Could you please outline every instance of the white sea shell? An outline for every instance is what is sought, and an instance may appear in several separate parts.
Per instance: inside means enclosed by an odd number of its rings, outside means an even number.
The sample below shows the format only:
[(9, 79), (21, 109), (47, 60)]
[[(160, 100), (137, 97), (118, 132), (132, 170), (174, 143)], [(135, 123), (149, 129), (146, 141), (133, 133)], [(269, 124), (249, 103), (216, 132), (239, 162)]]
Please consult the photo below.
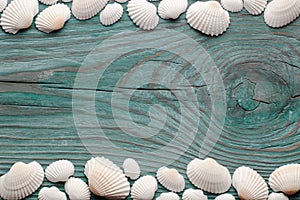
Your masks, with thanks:
[(235, 197), (233, 195), (229, 194), (223, 194), (218, 196), (214, 199), (217, 200), (235, 200)]
[(193, 184), (199, 188), (209, 192), (217, 194), (225, 192), (230, 189), (231, 183), (231, 176), (227, 168), (217, 163), (214, 159), (210, 158), (207, 158), (203, 160), (196, 158), (189, 163), (187, 167), (187, 175), (189, 179)]
[(158, 13), (161, 18), (166, 19), (177, 19), (180, 15), (186, 11), (188, 5), (188, 1), (186, 0), (162, 0), (159, 4), (158, 9)]
[(41, 185), (44, 179), (44, 172), (42, 166), (38, 163), (34, 161), (28, 164), (22, 163), (24, 162), (19, 162), (15, 163), (7, 173), (0, 178), (0, 195), (3, 199), (16, 200), (22, 199), (30, 195), (36, 191)]
[(166, 167), (162, 167), (158, 169), (157, 174), (157, 178), (161, 185), (173, 192), (180, 192), (184, 190), (185, 186), (185, 181), (183, 176), (179, 174), (179, 172), (175, 169), (170, 169)]
[(271, 193), (268, 198), (268, 200), (289, 200), (289, 198), (282, 193)]
[(128, 1), (129, 0), (114, 0), (119, 3), (124, 3)]
[(43, 32), (49, 33), (63, 28), (66, 21), (68, 21), (70, 18), (71, 14), (70, 10), (68, 6), (64, 4), (56, 4), (54, 5), (49, 7), (44, 10), (38, 15), (35, 23), (38, 30), (42, 31)]
[(130, 178), (131, 180), (135, 180), (140, 176), (140, 172), (141, 172), (139, 164), (133, 159), (132, 158), (128, 158), (126, 159), (125, 159), (123, 163), (123, 167), (125, 175), (126, 176)]
[(154, 177), (147, 175), (138, 179), (133, 185), (131, 191), (131, 198), (134, 200), (152, 200), (156, 191), (158, 187), (156, 179)]
[(13, 0), (6, 8), (3, 12), (3, 13), (0, 20), (0, 24), (5, 32), (15, 34), (20, 30), (29, 28), (31, 25), (34, 17), (38, 12), (38, 1), (36, 0)]
[(88, 186), (84, 181), (79, 178), (77, 178), (71, 177), (65, 184), (65, 190), (68, 195), (70, 199), (71, 200), (79, 200), (77, 199), (84, 200), (90, 200), (91, 194)]
[(48, 5), (52, 5), (58, 2), (58, 0), (38, 0), (42, 3)]
[(157, 10), (155, 6), (155, 5), (152, 4), (145, 0), (130, 0), (127, 6), (127, 10), (132, 21), (140, 28), (144, 30), (151, 30), (155, 28), (158, 25), (159, 19), (158, 15), (156, 14)]
[(40, 190), (38, 197), (39, 200), (67, 200), (67, 198), (65, 194), (66, 193), (61, 192), (57, 187), (54, 186), (50, 188), (45, 187)]
[(85, 20), (93, 17), (96, 15), (105, 7), (109, 0), (73, 0), (72, 7), (72, 12), (75, 17), (76, 18), (80, 20)]
[(187, 21), (191, 27), (200, 31), (205, 34), (213, 36), (217, 36), (222, 34), (226, 31), (229, 26), (230, 22), (230, 18), (229, 13), (222, 8), (219, 2), (215, 1), (211, 1), (203, 2), (198, 1), (194, 3), (188, 8), (186, 16), (187, 20)]
[(68, 2), (72, 2), (72, 0), (63, 0), (61, 1), (67, 3)]
[(45, 171), (45, 175), (48, 180), (55, 183), (58, 182), (66, 182), (70, 176), (73, 176), (74, 172), (75, 171), (74, 166), (70, 161), (66, 160), (61, 160), (54, 162), (47, 167)]
[(120, 20), (123, 14), (123, 7), (118, 3), (112, 3), (114, 4), (109, 4), (101, 11), (100, 16), (100, 21), (103, 25), (108, 26), (113, 24)]
[(254, 200), (252, 199), (259, 200), (266, 200), (268, 197), (268, 188), (266, 183), (264, 179), (254, 170), (248, 167), (243, 166), (238, 168), (237, 168), (234, 173), (232, 179), (232, 184), (238, 193), (240, 199), (247, 200)]
[(183, 200), (208, 200), (207, 196), (205, 195), (204, 194), (202, 190), (197, 189), (193, 189), (189, 188), (191, 189), (186, 189), (183, 194), (182, 197)]
[(158, 200), (180, 200), (180, 198), (177, 194), (172, 192), (167, 192), (169, 193), (161, 193), (159, 197), (155, 199)]
[(247, 11), (251, 14), (253, 15), (257, 15), (261, 14), (264, 10), (267, 4), (267, 0), (244, 0), (244, 6)]
[(283, 192), (288, 195), (292, 195), (299, 191), (300, 189), (300, 164), (287, 164), (289, 165), (285, 165), (278, 168), (273, 172), (272, 173), (269, 178), (269, 184), (272, 189), (276, 192)]
[(243, 4), (243, 0), (221, 0), (221, 4), (223, 7), (225, 9), (231, 12), (239, 12), (243, 9), (244, 5)]
[(5, 8), (7, 5), (7, 0), (0, 0), (0, 12), (2, 12)]

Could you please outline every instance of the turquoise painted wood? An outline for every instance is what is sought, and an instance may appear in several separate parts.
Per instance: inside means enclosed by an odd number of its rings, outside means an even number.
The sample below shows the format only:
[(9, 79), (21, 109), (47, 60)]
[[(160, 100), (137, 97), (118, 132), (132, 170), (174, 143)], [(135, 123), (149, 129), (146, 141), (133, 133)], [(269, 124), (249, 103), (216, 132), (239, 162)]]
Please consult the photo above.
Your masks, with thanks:
[[(76, 127), (74, 120), (74, 111), (84, 112), (85, 95), (77, 99), (83, 106), (79, 109), (72, 107), (74, 100), (72, 95), (76, 76), (81, 73), (80, 68), (91, 51), (111, 36), (127, 30), (137, 30), (126, 12), (119, 23), (108, 28), (100, 25), (98, 16), (86, 21), (78, 21), (72, 17), (63, 30), (50, 34), (41, 33), (32, 27), (15, 35), (6, 34), (0, 30), (0, 174), (2, 175), (8, 171), (12, 164), (18, 161), (29, 162), (36, 160), (45, 168), (52, 162), (59, 159), (70, 159), (76, 166), (75, 176), (86, 180), (83, 172), (86, 161), (93, 156), (85, 144), (95, 145), (98, 154), (110, 158), (120, 166), (126, 155), (120, 149), (135, 152), (141, 152), (138, 157), (144, 174), (155, 175), (156, 165), (163, 164), (165, 159), (180, 154), (179, 158), (170, 163), (171, 167), (177, 168), (186, 178), (186, 187), (193, 187), (186, 177), (185, 169), (189, 161), (198, 156), (204, 157), (206, 151), (210, 150), (208, 156), (212, 157), (228, 167), (231, 173), (239, 166), (246, 165), (255, 169), (267, 180), (271, 172), (279, 166), (290, 163), (299, 163), (300, 151), (300, 23), (299, 19), (283, 29), (272, 29), (266, 26), (262, 16), (251, 16), (245, 10), (240, 13), (231, 14), (231, 25), (227, 32), (220, 37), (208, 37), (192, 29), (187, 25), (184, 13), (178, 20), (170, 21), (161, 19), (158, 28), (165, 28), (183, 33), (203, 47), (213, 60), (221, 75), (224, 84), (227, 104), (225, 123), (219, 139), (215, 141), (214, 135), (206, 135), (211, 117), (211, 95), (203, 78), (197, 75), (188, 62), (178, 55), (157, 49), (147, 49), (123, 55), (109, 66), (98, 84), (95, 96), (95, 104), (89, 105), (95, 108), (97, 118), (109, 140), (119, 148), (113, 148), (100, 137), (93, 137), (98, 127)], [(182, 135), (176, 151), (165, 152), (154, 156), (144, 156), (149, 151), (160, 149), (175, 137), (182, 115), (180, 102), (173, 91), (161, 85), (151, 84), (141, 86), (138, 90), (131, 88), (119, 88), (116, 93), (115, 86), (125, 73), (132, 71), (137, 63), (163, 64), (186, 75), (191, 81), (191, 86), (183, 86), (177, 89), (183, 93), (192, 88), (200, 111), (199, 123), (185, 128), (186, 132)], [(116, 124), (112, 109), (129, 106), (131, 119), (124, 119), (145, 126), (151, 122), (149, 113), (160, 119), (162, 113), (151, 110), (154, 103), (167, 111), (166, 123), (157, 135), (146, 139), (129, 136)], [(123, 105), (121, 99), (118, 106), (113, 106), (111, 101), (118, 92), (122, 94), (129, 90), (132, 92), (128, 105)], [(197, 127), (196, 136), (185, 153), (180, 151), (185, 145), (184, 138), (190, 138), (190, 131)], [(78, 130), (87, 129), (91, 135), (78, 136)], [(63, 190), (63, 183), (53, 184), (45, 180), (43, 186), (56, 185)], [(79, 87), (75, 91), (89, 91), (89, 88)], [(37, 199), (38, 192), (25, 199)], [(300, 195), (298, 194), (289, 199), (300, 200)], [(232, 187), (229, 191), (237, 197), (236, 191)], [(166, 190), (160, 186), (157, 195)], [(217, 195), (208, 194), (210, 200)], [(186, 103), (193, 100), (186, 98)], [(129, 133), (137, 130), (128, 130)]]

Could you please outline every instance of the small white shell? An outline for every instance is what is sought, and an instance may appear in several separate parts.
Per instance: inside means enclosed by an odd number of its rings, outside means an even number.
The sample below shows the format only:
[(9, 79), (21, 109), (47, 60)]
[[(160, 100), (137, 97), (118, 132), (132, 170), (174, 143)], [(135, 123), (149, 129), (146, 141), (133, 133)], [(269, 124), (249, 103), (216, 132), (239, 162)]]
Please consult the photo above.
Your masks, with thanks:
[(235, 200), (235, 197), (233, 195), (229, 194), (223, 194), (218, 196), (214, 199), (217, 200)]
[(140, 172), (141, 172), (139, 164), (133, 159), (132, 158), (128, 158), (126, 159), (125, 159), (123, 163), (123, 167), (125, 175), (126, 176), (130, 178), (131, 180), (135, 180), (140, 176)]
[(67, 198), (65, 194), (66, 193), (61, 192), (57, 187), (54, 186), (50, 188), (45, 187), (40, 190), (38, 197), (39, 200), (67, 200)]
[(129, 0), (114, 0), (119, 3), (124, 3), (128, 1)]
[(71, 2), (73, 1), (71, 0), (61, 0), (66, 3)]
[(207, 196), (205, 195), (204, 194), (202, 190), (197, 189), (193, 189), (189, 188), (191, 189), (186, 189), (183, 194), (182, 197), (183, 200), (208, 200)]
[(169, 193), (161, 193), (159, 197), (155, 199), (158, 200), (180, 200), (180, 198), (177, 194), (172, 192), (167, 192)]
[(242, 0), (221, 0), (221, 4), (223, 7), (225, 9), (231, 12), (240, 12), (243, 8), (244, 7), (243, 2)]
[(170, 169), (166, 167), (162, 167), (158, 169), (157, 174), (157, 178), (160, 183), (163, 186), (167, 189), (173, 192), (180, 192), (184, 190), (185, 186), (185, 181), (183, 176), (179, 174), (179, 172), (175, 169)]
[(272, 189), (276, 192), (283, 192), (288, 195), (292, 195), (299, 191), (300, 189), (300, 164), (287, 164), (289, 165), (285, 165), (278, 168), (273, 172), (272, 173), (269, 178), (269, 184)]
[(219, 2), (215, 1), (211, 1), (203, 2), (197, 1), (190, 6), (187, 11), (186, 18), (189, 25), (195, 29), (200, 31), (205, 34), (213, 36), (217, 36), (222, 34), (226, 31), (229, 26), (230, 22), (230, 17), (228, 12), (222, 8)]
[(123, 7), (118, 3), (112, 3), (114, 4), (109, 4), (101, 11), (100, 16), (100, 21), (103, 25), (108, 26), (113, 24), (120, 20), (123, 14)]
[(186, 0), (162, 0), (159, 4), (158, 9), (158, 13), (161, 18), (166, 19), (177, 19), (180, 15), (186, 11), (188, 5), (188, 1)]
[(7, 5), (7, 0), (0, 0), (0, 12), (2, 12), (5, 8)]
[(58, 182), (66, 182), (70, 176), (73, 176), (75, 171), (74, 166), (70, 161), (66, 160), (60, 160), (54, 162), (47, 167), (45, 171), (46, 178), (50, 181), (55, 183)]
[(267, 4), (267, 0), (244, 0), (244, 6), (247, 11), (251, 14), (253, 15), (257, 15), (261, 14), (264, 10)]
[(231, 184), (231, 176), (227, 168), (217, 163), (214, 159), (210, 158), (207, 158), (203, 160), (196, 158), (189, 163), (187, 167), (187, 175), (189, 179), (193, 184), (199, 188), (209, 192), (217, 194), (226, 192), (230, 188)]
[(151, 30), (155, 28), (158, 25), (159, 19), (158, 15), (156, 14), (157, 10), (155, 6), (155, 5), (152, 4), (145, 0), (130, 0), (127, 6), (127, 10), (132, 21), (140, 28), (144, 30)]
[(58, 0), (38, 0), (42, 3), (48, 5), (52, 5), (58, 2)]
[(65, 190), (68, 195), (70, 199), (71, 200), (79, 200), (77, 199), (84, 200), (90, 200), (91, 194), (88, 186), (84, 181), (79, 178), (77, 178), (71, 177), (65, 184)]
[(268, 197), (268, 188), (266, 183), (264, 179), (254, 170), (248, 167), (243, 166), (236, 169), (233, 175), (232, 182), (233, 187), (235, 188), (239, 195), (240, 199), (247, 200), (253, 200), (251, 199), (260, 200), (266, 200)]
[(105, 7), (109, 0), (73, 0), (72, 7), (72, 12), (76, 19), (83, 20), (89, 19), (95, 16), (96, 15)]
[(282, 193), (274, 193), (274, 192), (270, 194), (268, 198), (268, 200), (289, 200), (289, 198)]
[(156, 179), (154, 177), (147, 175), (138, 179), (133, 185), (131, 191), (131, 198), (134, 200), (152, 200), (156, 191), (158, 186), (157, 183)]

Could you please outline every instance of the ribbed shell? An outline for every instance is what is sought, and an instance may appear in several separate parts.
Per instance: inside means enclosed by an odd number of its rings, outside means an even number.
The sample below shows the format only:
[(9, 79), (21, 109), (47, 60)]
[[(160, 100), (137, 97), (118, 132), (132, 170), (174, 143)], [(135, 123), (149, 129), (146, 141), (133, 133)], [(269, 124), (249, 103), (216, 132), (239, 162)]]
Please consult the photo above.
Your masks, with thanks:
[(7, 0), (0, 0), (0, 12), (1, 12), (6, 8), (7, 4)]
[(289, 200), (289, 198), (282, 193), (271, 193), (268, 198), (268, 200)]
[(50, 181), (55, 183), (58, 182), (66, 182), (70, 176), (73, 176), (75, 171), (73, 163), (67, 160), (60, 160), (54, 162), (47, 167), (45, 171), (46, 178)]
[(166, 19), (177, 19), (180, 15), (186, 11), (188, 5), (188, 1), (186, 0), (162, 0), (159, 4), (158, 9), (158, 13), (161, 18)]
[(184, 190), (185, 186), (185, 181), (183, 176), (179, 174), (179, 172), (175, 169), (170, 169), (166, 167), (162, 167), (158, 169), (157, 174), (157, 178), (161, 185), (173, 192), (180, 192)]
[(139, 164), (135, 160), (131, 158), (126, 158), (128, 159), (125, 159), (123, 163), (123, 167), (125, 175), (126, 176), (130, 178), (131, 180), (135, 180), (139, 177), (141, 172)]
[(45, 187), (40, 190), (38, 197), (39, 200), (67, 200), (67, 198), (65, 194), (66, 193), (61, 192), (57, 187), (54, 186), (50, 188)]
[(83, 20), (89, 19), (95, 16), (96, 15), (105, 7), (109, 0), (73, 0), (72, 7), (72, 12), (76, 19)]
[(229, 194), (223, 194), (218, 196), (214, 199), (217, 200), (235, 200), (235, 197), (233, 195)]
[(82, 180), (78, 178), (71, 177), (65, 184), (65, 190), (68, 195), (70, 199), (71, 200), (79, 200), (77, 199), (84, 200), (90, 200), (91, 194), (88, 185)]
[(191, 189), (186, 189), (183, 194), (182, 197), (183, 200), (208, 200), (207, 196), (205, 195), (204, 194), (202, 190), (197, 189), (193, 189), (189, 188)]
[(101, 11), (100, 16), (100, 21), (103, 25), (108, 26), (113, 24), (120, 20), (123, 14), (123, 7), (118, 3), (112, 3), (114, 4), (109, 4)]
[(180, 198), (177, 194), (172, 192), (167, 192), (169, 193), (161, 193), (159, 197), (155, 199), (158, 200), (180, 200)]
[(244, 0), (244, 6), (247, 11), (251, 14), (253, 15), (257, 15), (261, 14), (264, 10), (267, 4), (267, 0)]
[(134, 200), (152, 200), (158, 187), (156, 179), (154, 177), (147, 175), (138, 179), (133, 185), (131, 191), (131, 198)]
[(52, 5), (58, 2), (58, 0), (38, 0), (42, 3), (48, 5)]
[(243, 9), (244, 5), (243, 4), (243, 0), (221, 0), (221, 4), (225, 10), (232, 12), (239, 12)]

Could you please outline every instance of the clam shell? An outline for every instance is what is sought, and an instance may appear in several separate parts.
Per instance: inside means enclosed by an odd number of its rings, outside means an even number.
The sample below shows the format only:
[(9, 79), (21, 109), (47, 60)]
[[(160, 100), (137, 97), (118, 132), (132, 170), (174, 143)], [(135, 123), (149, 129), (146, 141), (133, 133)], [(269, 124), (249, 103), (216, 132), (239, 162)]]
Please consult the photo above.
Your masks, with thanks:
[(133, 159), (132, 158), (128, 158), (124, 160), (123, 165), (124, 172), (126, 177), (128, 177), (132, 180), (136, 180), (140, 175), (141, 172), (139, 164)]
[(186, 189), (183, 194), (182, 197), (183, 200), (208, 200), (207, 196), (205, 195), (204, 194), (202, 190), (197, 189), (193, 189), (189, 188), (191, 189)]
[(68, 195), (70, 200), (79, 200), (77, 199), (84, 200), (90, 200), (91, 194), (88, 185), (82, 180), (78, 178), (71, 177), (65, 184), (65, 190)]
[(67, 198), (65, 194), (66, 193), (61, 192), (57, 187), (54, 186), (50, 188), (45, 187), (40, 190), (38, 197), (39, 200), (67, 200)]
[(39, 30), (43, 32), (49, 33), (63, 28), (66, 21), (68, 21), (70, 18), (71, 14), (70, 10), (68, 6), (63, 4), (56, 4), (54, 5), (49, 7), (44, 10), (38, 15), (35, 23), (38, 30)]
[(158, 9), (158, 13), (161, 18), (166, 19), (177, 19), (180, 15), (186, 11), (188, 5), (188, 1), (186, 0), (162, 0), (159, 4)]
[(22, 199), (30, 195), (36, 191), (41, 185), (44, 179), (44, 172), (42, 166), (38, 163), (34, 161), (28, 164), (22, 163), (24, 162), (19, 162), (15, 163), (7, 173), (0, 178), (0, 196), (4, 199), (15, 200)]
[(268, 188), (266, 183), (264, 179), (254, 170), (248, 167), (243, 166), (236, 169), (233, 175), (232, 182), (233, 187), (235, 188), (239, 195), (240, 199), (247, 200), (254, 200), (252, 199), (259, 200), (266, 200), (268, 197)]
[(289, 198), (282, 193), (271, 193), (268, 198), (268, 200), (289, 200)]
[(214, 159), (210, 158), (207, 158), (203, 160), (196, 158), (189, 163), (187, 167), (187, 175), (189, 179), (193, 184), (199, 188), (209, 192), (217, 194), (226, 192), (230, 188), (231, 184), (231, 176), (227, 168), (217, 163)]
[(120, 20), (123, 14), (123, 7), (118, 3), (112, 3), (114, 4), (109, 4), (101, 11), (100, 16), (100, 21), (103, 25), (108, 26), (113, 24)]
[(235, 200), (235, 197), (233, 195), (229, 194), (223, 194), (218, 196), (214, 199), (217, 200)]
[(59, 182), (66, 182), (70, 176), (73, 176), (75, 171), (73, 163), (67, 160), (60, 160), (54, 162), (47, 167), (45, 171), (45, 175), (48, 180), (54, 183)]
[(7, 5), (7, 0), (0, 0), (0, 12), (2, 12), (5, 8)]
[(222, 34), (226, 31), (229, 26), (230, 22), (230, 18), (229, 13), (222, 8), (220, 4), (216, 1), (212, 1), (202, 2), (198, 1), (194, 3), (188, 8), (186, 16), (188, 24), (193, 28), (205, 34), (213, 36), (217, 36)]
[(52, 5), (58, 2), (58, 0), (38, 0), (42, 3), (48, 5)]
[(144, 30), (151, 30), (155, 28), (158, 25), (159, 19), (158, 15), (156, 14), (157, 10), (155, 6), (155, 5), (152, 4), (145, 0), (130, 0), (127, 6), (127, 10), (132, 21), (140, 28)]
[(276, 192), (283, 192), (288, 195), (292, 195), (299, 191), (300, 189), (300, 164), (287, 164), (289, 165), (285, 165), (278, 168), (273, 172), (271, 174), (269, 178), (269, 184), (272, 189)]
[(244, 6), (247, 11), (251, 14), (253, 15), (257, 15), (261, 14), (264, 10), (267, 4), (267, 0), (244, 0)]
[(180, 198), (177, 194), (172, 192), (167, 192), (169, 193), (161, 193), (159, 197), (155, 199), (158, 200), (180, 200)]
[(158, 187), (156, 179), (154, 177), (147, 175), (138, 179), (133, 185), (131, 191), (131, 198), (135, 200), (152, 200)]
[(0, 24), (5, 32), (15, 34), (20, 30), (29, 28), (32, 24), (33, 19), (34, 17), (38, 12), (38, 5), (39, 5), (37, 0), (13, 0), (6, 8), (3, 12), (3, 13), (0, 20)]
[(185, 181), (183, 176), (179, 174), (179, 172), (175, 169), (170, 169), (166, 167), (162, 167), (158, 169), (157, 174), (157, 178), (161, 185), (173, 192), (180, 192), (184, 190), (185, 185)]
[(243, 0), (221, 0), (221, 4), (225, 10), (232, 12), (238, 12), (242, 11), (243, 7), (244, 7), (243, 2)]
[(105, 7), (109, 0), (73, 0), (72, 7), (72, 12), (76, 19), (83, 20), (89, 19), (95, 16), (96, 15)]

